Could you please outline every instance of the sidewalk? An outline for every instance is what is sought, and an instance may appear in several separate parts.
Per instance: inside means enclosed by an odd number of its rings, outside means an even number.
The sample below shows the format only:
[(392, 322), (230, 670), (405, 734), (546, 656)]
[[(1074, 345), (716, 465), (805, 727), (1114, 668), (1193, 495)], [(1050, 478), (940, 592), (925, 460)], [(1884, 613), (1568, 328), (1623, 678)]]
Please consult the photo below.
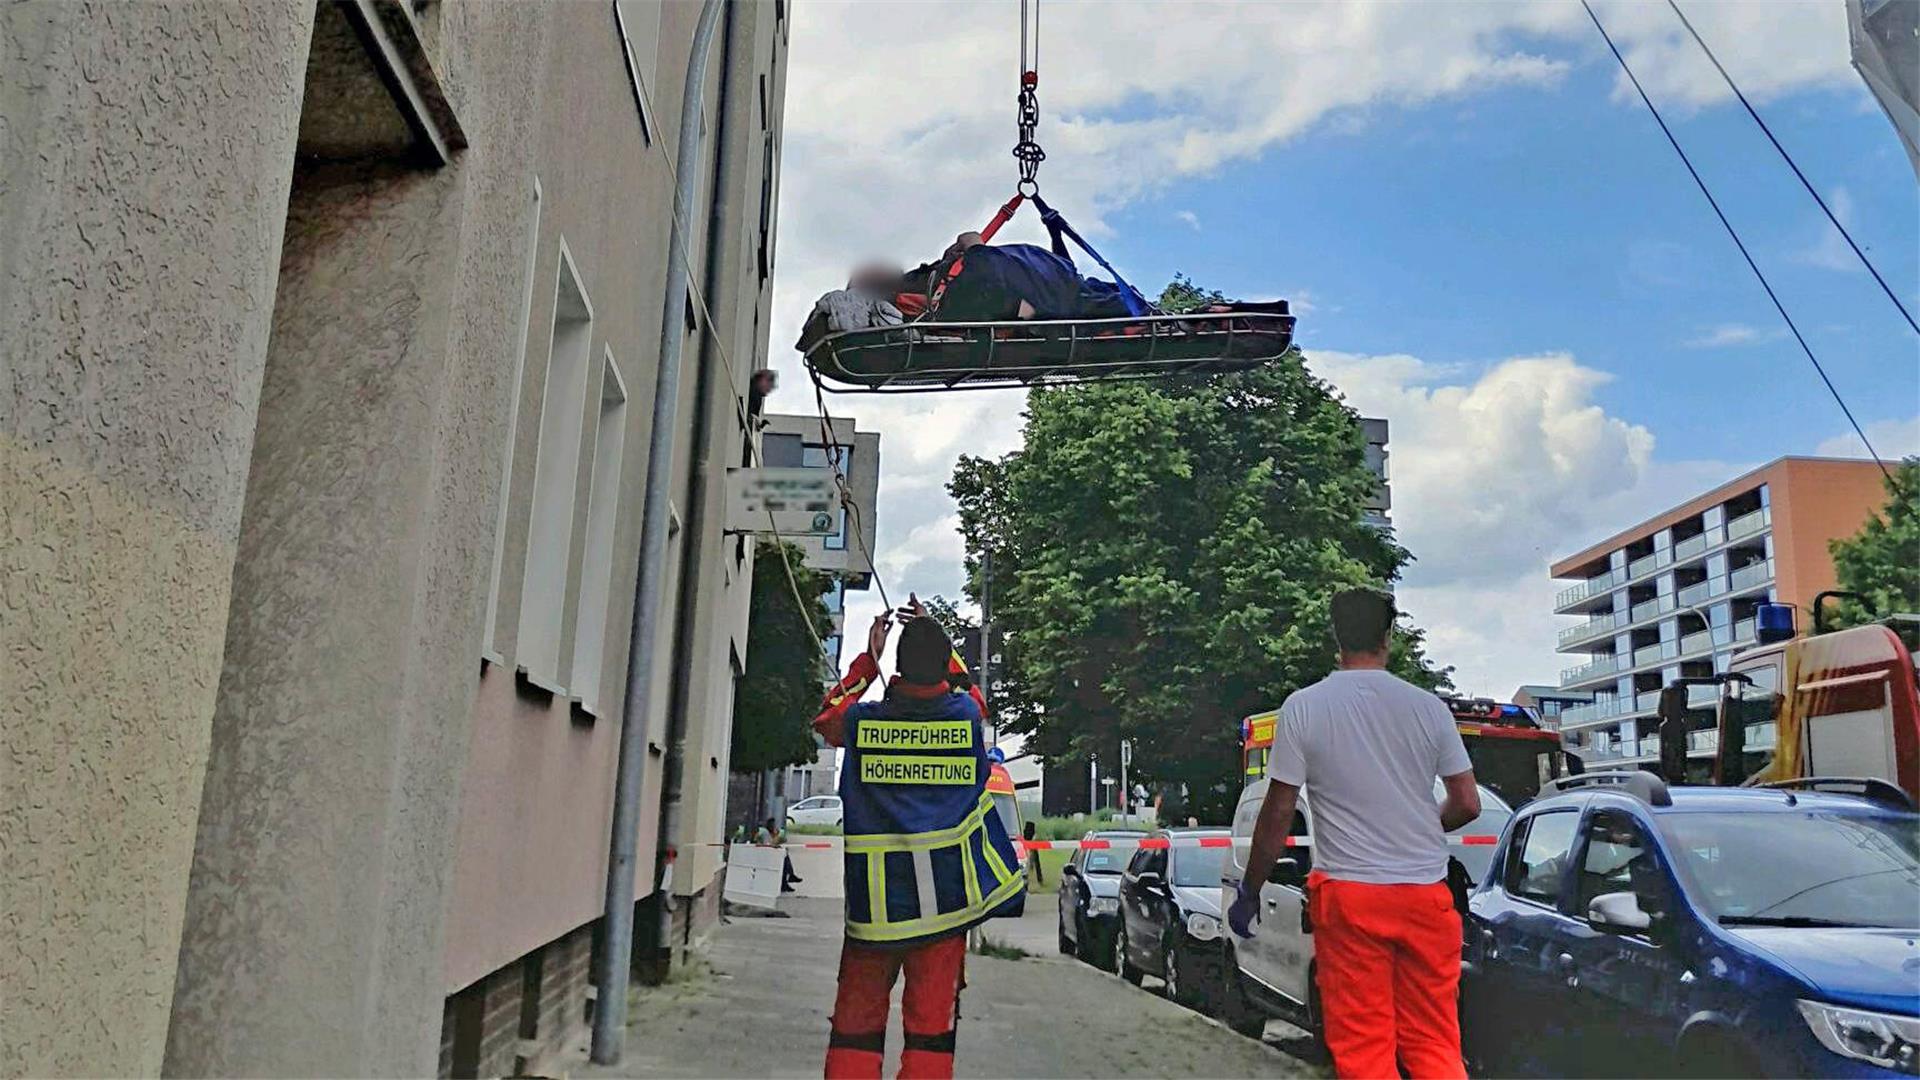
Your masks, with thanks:
[[(789, 918), (734, 918), (716, 931), (707, 959), (663, 987), (642, 989), (635, 998), (624, 1063), (610, 1068), (588, 1064), (583, 1044), (564, 1070), (578, 1077), (818, 1077), (824, 1057), (841, 939), (839, 901), (801, 896), (781, 902)], [(1050, 951), (1021, 961), (970, 955), (958, 1038), (957, 1075), (964, 1077), (1163, 1076), (1320, 1076), (1324, 1071), (1211, 1023), (1188, 1010)], [(1026, 919), (990, 924), (989, 938), (1028, 949), (1051, 942), (1053, 907), (1035, 902)], [(888, 1036), (888, 1076), (896, 1069), (900, 1041), (896, 993), (894, 1024)]]

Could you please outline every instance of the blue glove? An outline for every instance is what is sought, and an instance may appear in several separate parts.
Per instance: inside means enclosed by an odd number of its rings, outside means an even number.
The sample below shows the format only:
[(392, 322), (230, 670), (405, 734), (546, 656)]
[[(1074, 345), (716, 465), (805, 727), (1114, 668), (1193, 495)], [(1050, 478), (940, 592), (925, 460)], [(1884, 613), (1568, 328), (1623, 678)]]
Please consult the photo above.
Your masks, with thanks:
[(1251, 893), (1247, 889), (1248, 883), (1243, 879), (1236, 888), (1235, 896), (1227, 911), (1227, 921), (1234, 934), (1243, 939), (1251, 939), (1254, 935), (1256, 926), (1260, 918), (1258, 890), (1257, 885)]

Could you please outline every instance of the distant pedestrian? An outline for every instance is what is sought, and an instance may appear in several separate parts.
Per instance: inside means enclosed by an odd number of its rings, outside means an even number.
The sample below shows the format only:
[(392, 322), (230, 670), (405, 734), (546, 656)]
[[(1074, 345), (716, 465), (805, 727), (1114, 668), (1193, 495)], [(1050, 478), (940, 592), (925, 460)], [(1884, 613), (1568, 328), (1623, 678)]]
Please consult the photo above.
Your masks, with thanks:
[(784, 850), (785, 837), (778, 827), (777, 819), (769, 816), (755, 834), (754, 843), (759, 846), (783, 847), (783, 863), (781, 893), (796, 892), (793, 886), (804, 881), (794, 873), (790, 852)]
[(858, 700), (879, 676), (878, 658), (886, 644), (891, 623), (885, 613), (873, 621), (867, 647), (832, 691), (812, 725), (830, 744), (846, 748), (838, 785), (844, 808), (845, 932), (825, 1068), (827, 1078), (881, 1076), (892, 989), (904, 970), (902, 1078), (952, 1078), (960, 991), (963, 984), (967, 931), (1021, 897), (1027, 885), (1018, 868), (1014, 840), (986, 791), (989, 763), (982, 728), (985, 706), (977, 687), (961, 693), (952, 683), (966, 672), (943, 629), (910, 597), (896, 654), (897, 672), (881, 702), (862, 705)]
[[(1434, 696), (1386, 672), (1389, 639), (1395, 615), (1391, 597), (1368, 590), (1347, 590), (1332, 598), (1331, 617), (1339, 652), (1339, 671), (1285, 699), (1277, 726), (1268, 774), (1270, 785), (1257, 822), (1245, 873), (1228, 913), (1235, 934), (1251, 938), (1259, 917), (1259, 892), (1284, 847), (1301, 787), (1310, 791), (1315, 815), (1308, 905), (1327, 1042), (1338, 1076), (1440, 1078), (1464, 1077), (1457, 1018), (1462, 926), (1449, 885), (1445, 832), (1476, 819), (1481, 806), (1469, 758), (1447, 707)], [(1445, 782), (1445, 801), (1435, 808), (1432, 783), (1437, 775)]]
[[(1036, 885), (1044, 886), (1044, 874), (1040, 865), (1039, 853), (1029, 848), (1026, 852), (1026, 864), (1030, 871)], [(1037, 830), (1036, 822), (1030, 820), (1023, 823), (1023, 840), (1031, 842), (1036, 838)]]

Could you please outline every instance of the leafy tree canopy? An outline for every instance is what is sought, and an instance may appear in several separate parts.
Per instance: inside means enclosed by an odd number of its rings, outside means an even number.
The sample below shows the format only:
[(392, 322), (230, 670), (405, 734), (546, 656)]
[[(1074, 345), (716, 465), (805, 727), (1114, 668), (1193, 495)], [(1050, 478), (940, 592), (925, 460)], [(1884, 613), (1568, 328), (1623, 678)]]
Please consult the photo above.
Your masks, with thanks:
[[(1391, 584), (1412, 557), (1390, 535), (1362, 523), (1362, 508), (1378, 481), (1365, 465), (1365, 442), (1358, 416), (1306, 368), (1297, 351), (1259, 370), (1148, 383), (1113, 383), (1034, 389), (1027, 399), (1024, 448), (998, 459), (962, 457), (950, 484), (968, 546), (969, 594), (979, 596), (980, 555), (991, 550), (995, 622), (1007, 629), (1007, 664), (1027, 701), (1002, 719), (1008, 730), (1029, 732), (1031, 749), (1045, 756), (1096, 754), (1111, 764), (1119, 737), (1135, 740), (1133, 771), (1145, 782), (1186, 783), (1196, 805), (1221, 817), (1239, 788), (1240, 717), (1267, 708), (1331, 671), (1336, 656), (1326, 613), (1331, 594), (1346, 586)], [(1422, 685), (1444, 689), (1448, 675), (1425, 660), (1422, 632), (1404, 625), (1395, 630), (1393, 670)], [(1180, 277), (1162, 294), (1162, 308), (1181, 311), (1221, 297)]]
[[(746, 670), (737, 687), (730, 761), (732, 771), (753, 772), (806, 763), (814, 758), (817, 746), (810, 724), (832, 673), (813, 636), (823, 639), (831, 633), (831, 616), (821, 597), (831, 589), (831, 576), (805, 566), (803, 551), (791, 544), (762, 540), (756, 547), (749, 617), (749, 645)], [(795, 597), (796, 586), (807, 607), (803, 613)], [(791, 569), (794, 578), (790, 584), (783, 559)]]
[[(1920, 612), (1920, 455), (1903, 460), (1886, 483), (1887, 502), (1853, 537), (1834, 541), (1829, 546), (1840, 588), (1867, 595), (1875, 612), (1882, 616), (1899, 612)], [(1850, 601), (1839, 608), (1837, 625), (1853, 625), (1870, 619), (1865, 609)]]

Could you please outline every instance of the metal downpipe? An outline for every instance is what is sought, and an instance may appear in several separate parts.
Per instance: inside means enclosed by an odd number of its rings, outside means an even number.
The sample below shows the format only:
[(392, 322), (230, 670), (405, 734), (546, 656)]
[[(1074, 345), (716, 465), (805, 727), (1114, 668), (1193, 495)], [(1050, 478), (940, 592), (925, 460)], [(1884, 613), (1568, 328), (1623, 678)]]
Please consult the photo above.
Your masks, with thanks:
[(635, 911), (634, 877), (649, 705), (652, 701), (659, 612), (666, 571), (668, 508), (689, 280), (688, 224), (699, 178), (700, 125), (708, 56), (724, 0), (704, 0), (693, 39), (681, 101), (672, 228), (662, 315), (660, 355), (650, 427), (638, 577), (630, 627), (626, 693), (623, 703), (603, 926), (603, 948), (595, 959), (597, 995), (590, 1058), (598, 1064), (616, 1064), (623, 1058)]

